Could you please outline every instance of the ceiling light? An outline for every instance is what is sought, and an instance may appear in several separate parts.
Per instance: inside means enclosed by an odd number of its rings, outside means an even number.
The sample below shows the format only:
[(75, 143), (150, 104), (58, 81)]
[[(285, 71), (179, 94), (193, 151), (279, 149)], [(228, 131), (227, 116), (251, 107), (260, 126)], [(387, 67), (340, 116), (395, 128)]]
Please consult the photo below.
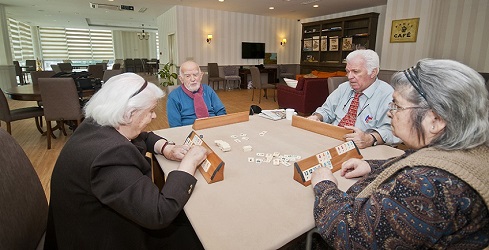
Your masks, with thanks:
[(270, 10), (273, 10), (275, 8), (273, 7), (269, 7)]
[(141, 33), (137, 33), (137, 35), (140, 41), (141, 40), (148, 40), (149, 38), (149, 33), (146, 33), (144, 30), (144, 24), (142, 24), (142, 31)]
[(314, 3), (319, 1), (321, 0), (307, 0), (303, 2), (300, 3), (304, 5)]
[(219, 2), (224, 2), (224, 0), (219, 0)]
[(316, 4), (317, 5), (313, 5), (314, 8), (318, 8), (320, 6)]

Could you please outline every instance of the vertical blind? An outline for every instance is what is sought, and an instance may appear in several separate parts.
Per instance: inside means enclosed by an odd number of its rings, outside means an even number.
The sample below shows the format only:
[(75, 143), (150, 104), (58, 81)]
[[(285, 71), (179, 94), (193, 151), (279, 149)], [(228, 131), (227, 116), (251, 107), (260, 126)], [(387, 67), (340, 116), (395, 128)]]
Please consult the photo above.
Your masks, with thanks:
[(34, 54), (32, 38), (30, 27), (29, 25), (15, 20), (10, 18), (7, 19), (8, 25), (8, 29), (10, 34), (11, 48), (12, 57), (14, 61), (24, 61), (30, 59), (35, 59)]
[(114, 58), (112, 32), (109, 30), (97, 30), (68, 28), (62, 28), (40, 27), (39, 32), (42, 55), (44, 60), (61, 60), (66, 59), (78, 61), (81, 60), (109, 60)]

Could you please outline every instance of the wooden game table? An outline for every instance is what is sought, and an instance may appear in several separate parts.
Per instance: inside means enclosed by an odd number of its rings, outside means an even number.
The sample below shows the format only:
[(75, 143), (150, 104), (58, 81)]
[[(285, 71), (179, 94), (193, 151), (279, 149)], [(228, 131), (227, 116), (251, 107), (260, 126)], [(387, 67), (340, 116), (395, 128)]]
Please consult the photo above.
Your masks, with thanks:
[[(294, 165), (286, 166), (282, 164), (276, 166), (271, 163), (249, 162), (249, 157), (262, 158), (256, 153), (272, 154), (277, 151), (282, 155), (299, 155), (304, 159), (345, 142), (293, 126), (290, 120), (282, 120), (274, 121), (254, 115), (249, 117), (249, 121), (241, 122), (217, 127), (202, 129), (196, 131), (206, 143), (225, 162), (224, 180), (209, 185), (198, 170), (195, 175), (198, 181), (191, 198), (184, 209), (192, 225), (205, 249), (277, 249), (315, 227), (313, 215), (314, 195), (312, 185), (304, 186), (293, 179)], [(384, 145), (359, 150), (365, 159), (384, 159), (400, 155), (403, 151)], [(192, 125), (155, 131), (154, 132), (179, 144), (183, 144), (186, 138), (192, 131)], [(166, 175), (178, 167), (178, 162), (169, 161), (157, 154), (156, 159)], [(347, 190), (356, 180), (348, 180), (339, 176), (338, 172), (334, 174), (338, 178), (340, 190)], [(230, 144), (232, 150), (224, 153), (215, 145), (214, 140), (221, 140)], [(243, 146), (252, 145), (252, 152), (243, 152)], [(242, 138), (248, 136), (248, 141)], [(240, 142), (234, 140), (239, 138)]]

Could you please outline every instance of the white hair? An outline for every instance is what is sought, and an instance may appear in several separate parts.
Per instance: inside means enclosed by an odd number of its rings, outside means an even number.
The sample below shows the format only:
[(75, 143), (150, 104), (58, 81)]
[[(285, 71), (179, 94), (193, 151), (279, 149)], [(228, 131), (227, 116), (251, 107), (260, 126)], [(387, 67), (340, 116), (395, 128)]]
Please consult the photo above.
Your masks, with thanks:
[(378, 55), (375, 51), (368, 49), (360, 49), (352, 52), (348, 54), (346, 58), (346, 62), (350, 62), (349, 61), (354, 59), (355, 58), (360, 57), (365, 61), (365, 65), (368, 74), (371, 74), (374, 69), (379, 69), (380, 67), (380, 60)]
[(154, 84), (149, 82), (145, 88), (141, 89), (147, 80), (138, 75), (133, 73), (125, 73), (111, 77), (108, 81), (104, 83), (102, 87), (89, 101), (84, 108), (85, 118), (91, 118), (100, 125), (105, 126), (110, 126), (115, 128), (129, 123), (130, 114), (134, 111), (150, 108), (158, 99), (164, 97), (164, 92)]

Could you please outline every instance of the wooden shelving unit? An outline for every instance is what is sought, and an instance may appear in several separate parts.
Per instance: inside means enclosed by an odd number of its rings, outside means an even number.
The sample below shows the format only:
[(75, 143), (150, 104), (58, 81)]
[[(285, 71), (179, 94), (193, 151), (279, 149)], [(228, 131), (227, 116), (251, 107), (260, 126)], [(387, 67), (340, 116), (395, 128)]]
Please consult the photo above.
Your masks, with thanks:
[(368, 13), (364, 14), (308, 23), (304, 23), (302, 29), (301, 52), (301, 73), (309, 73), (313, 70), (330, 71), (344, 70), (346, 64), (344, 61), (348, 53), (358, 48), (364, 48), (375, 49), (376, 36), (379, 13)]

